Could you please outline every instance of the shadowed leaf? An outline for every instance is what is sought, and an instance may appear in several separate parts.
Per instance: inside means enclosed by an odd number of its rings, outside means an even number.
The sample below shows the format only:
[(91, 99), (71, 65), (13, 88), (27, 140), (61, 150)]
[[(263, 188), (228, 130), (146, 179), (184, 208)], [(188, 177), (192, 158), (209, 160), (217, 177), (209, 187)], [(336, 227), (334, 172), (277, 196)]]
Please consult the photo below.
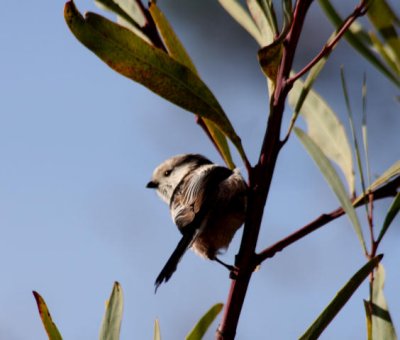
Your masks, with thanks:
[(377, 240), (378, 244), (380, 242), (388, 229), (396, 216), (398, 213), (400, 209), (400, 192), (398, 192), (390, 207), (385, 218), (382, 228)]
[(393, 323), (391, 318), (383, 291), (385, 278), (385, 274), (384, 267), (380, 263), (374, 274), (374, 280), (372, 284), (372, 301), (364, 301), (367, 317), (367, 322), (370, 322), (370, 328), (369, 335), (371, 339), (376, 339), (395, 340), (397, 337)]
[(33, 294), (36, 300), (36, 301), (41, 319), (47, 334), (49, 340), (61, 340), (62, 338), (56, 326), (52, 320), (50, 313), (44, 300), (40, 295), (40, 294), (33, 290)]
[(218, 303), (211, 307), (198, 322), (186, 337), (185, 339), (188, 340), (195, 340), (202, 339), (204, 335), (208, 329), (211, 324), (215, 319), (222, 309), (223, 308), (223, 304), (222, 303)]
[(299, 339), (302, 340), (318, 339), (324, 330), (335, 317), (357, 289), (373, 270), (378, 263), (382, 259), (383, 255), (378, 255), (361, 268), (346, 284), (336, 295), (335, 297), (324, 310), (308, 329)]
[(119, 338), (122, 318), (123, 310), (123, 298), (121, 286), (118, 282), (115, 282), (113, 288), (111, 295), (109, 299), (106, 303), (106, 310), (104, 315), (99, 338), (101, 340), (118, 340)]
[(366, 254), (366, 247), (364, 238), (361, 227), (359, 223), (357, 215), (353, 206), (337, 173), (332, 165), (320, 148), (305, 132), (298, 128), (295, 128), (295, 133), (302, 143), (319, 168), (329, 185), (331, 187), (351, 222), (364, 251)]

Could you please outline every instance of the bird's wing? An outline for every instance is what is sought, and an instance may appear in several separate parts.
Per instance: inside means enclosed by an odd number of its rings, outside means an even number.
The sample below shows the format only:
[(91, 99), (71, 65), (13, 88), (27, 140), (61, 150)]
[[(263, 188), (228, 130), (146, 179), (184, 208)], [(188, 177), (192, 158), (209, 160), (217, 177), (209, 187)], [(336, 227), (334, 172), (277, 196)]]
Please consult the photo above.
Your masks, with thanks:
[(229, 177), (233, 172), (225, 167), (213, 166), (206, 170), (191, 174), (193, 177), (188, 177), (182, 181), (175, 191), (171, 200), (170, 208), (175, 222), (182, 234), (182, 237), (177, 246), (158, 276), (155, 282), (156, 291), (162, 282), (167, 282), (175, 271), (180, 260), (186, 251), (192, 244), (195, 240), (202, 222), (212, 206), (214, 197), (213, 193), (217, 188), (219, 183)]
[(218, 166), (205, 166), (207, 167), (202, 167), (197, 171), (193, 171), (186, 176), (178, 185), (171, 199), (170, 207), (173, 220), (181, 232), (189, 225), (195, 223), (195, 220), (202, 221), (206, 212), (210, 211), (210, 206), (215, 196), (213, 193), (217, 188), (220, 182), (229, 177), (232, 173), (232, 171), (224, 167)]

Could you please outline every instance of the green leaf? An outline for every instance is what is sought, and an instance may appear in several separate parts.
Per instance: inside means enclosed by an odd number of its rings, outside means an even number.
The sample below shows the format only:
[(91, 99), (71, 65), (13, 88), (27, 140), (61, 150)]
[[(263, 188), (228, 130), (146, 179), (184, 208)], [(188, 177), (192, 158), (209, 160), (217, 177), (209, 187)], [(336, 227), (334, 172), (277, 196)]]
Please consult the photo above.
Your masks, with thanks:
[(67, 24), (78, 40), (116, 71), (133, 80), (140, 83), (159, 95), (177, 105), (204, 118), (211, 120), (235, 145), (244, 160), (246, 156), (240, 138), (235, 132), (229, 120), (215, 97), (201, 79), (191, 70), (162, 51), (149, 45), (129, 30), (93, 13), (87, 13), (84, 18), (77, 10), (72, 0), (65, 4), (64, 14)]
[(251, 17), (247, 12), (237, 0), (218, 0), (220, 4), (232, 17), (234, 19), (253, 37), (260, 46), (265, 46), (268, 42), (264, 40), (258, 28)]
[(62, 339), (61, 335), (58, 330), (51, 317), (50, 313), (46, 304), (44, 300), (40, 295), (40, 294), (33, 290), (33, 294), (35, 298), (38, 308), (41, 319), (47, 334), (49, 340), (60, 340)]
[[(170, 24), (167, 19), (157, 5), (151, 1), (149, 9), (151, 15), (154, 21), (168, 51), (169, 55), (190, 69), (194, 73), (198, 76), (198, 72), (189, 55)], [(203, 118), (205, 126), (209, 135), (217, 149), (220, 153), (225, 162), (231, 169), (235, 168), (227, 141), (224, 135), (216, 125), (211, 121), (209, 119)]]
[[(347, 181), (350, 193), (354, 193), (355, 181), (353, 167), (353, 163), (351, 150), (344, 127), (338, 119), (336, 115), (333, 111), (322, 98), (316, 92), (311, 90), (302, 104), (300, 111), (307, 124), (308, 130), (308, 134), (319, 147), (326, 157), (338, 164), (344, 175)], [(301, 81), (296, 81), (292, 89), (289, 94), (289, 102), (291, 106), (295, 106), (303, 96), (303, 86)], [(321, 63), (320, 67), (324, 66)]]
[[(360, 32), (360, 26), (353, 24), (350, 28), (344, 35), (344, 37), (348, 43), (366, 59), (395, 84), (400, 88), (400, 80), (398, 76), (392, 72), (386, 66), (375, 54), (375, 53), (366, 42), (365, 37), (369, 35), (363, 31)], [(343, 21), (329, 0), (319, 0), (319, 4), (333, 24), (337, 28), (339, 28)]]
[(106, 303), (106, 310), (103, 319), (100, 332), (99, 339), (102, 340), (118, 340), (120, 335), (120, 331), (123, 311), (123, 298), (121, 286), (118, 282), (115, 282), (113, 288), (111, 295), (109, 299)]
[(371, 319), (371, 339), (377, 339), (393, 340), (397, 339), (396, 333), (383, 291), (385, 278), (385, 273), (384, 268), (380, 263), (378, 267), (374, 273), (374, 279), (372, 285), (372, 301), (367, 301), (365, 302), (367, 314), (367, 318)]
[(298, 128), (295, 128), (295, 132), (297, 136), (303, 144), (303, 145), (316, 163), (328, 183), (334, 192), (345, 212), (350, 220), (365, 253), (367, 253), (364, 237), (354, 208), (336, 171), (328, 159), (317, 144), (305, 132)]
[(300, 340), (318, 339), (324, 330), (335, 317), (341, 309), (347, 302), (353, 294), (361, 284), (368, 276), (372, 272), (374, 268), (379, 262), (382, 259), (383, 255), (378, 255), (371, 260), (365, 265), (356, 273), (353, 276), (337, 294), (333, 300), (329, 304), (319, 316), (307, 330), (300, 338)]
[(197, 323), (194, 327), (185, 338), (187, 340), (195, 340), (202, 339), (211, 324), (215, 319), (222, 309), (223, 308), (223, 304), (222, 303), (218, 303), (211, 307)]
[(153, 339), (156, 340), (161, 340), (161, 335), (159, 323), (158, 319), (156, 319), (154, 325), (154, 335)]
[(378, 243), (380, 242), (388, 229), (396, 216), (398, 213), (400, 209), (400, 192), (398, 192), (390, 207), (385, 218), (381, 231), (378, 237), (377, 242)]

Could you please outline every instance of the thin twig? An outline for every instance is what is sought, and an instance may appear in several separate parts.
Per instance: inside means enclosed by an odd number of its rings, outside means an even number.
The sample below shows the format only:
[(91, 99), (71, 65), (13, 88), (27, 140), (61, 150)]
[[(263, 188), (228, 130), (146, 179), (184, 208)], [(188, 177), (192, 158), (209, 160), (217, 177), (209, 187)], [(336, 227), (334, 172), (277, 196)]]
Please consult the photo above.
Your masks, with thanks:
[(292, 84), (306, 73), (320, 60), (326, 55), (330, 53), (334, 49), (336, 45), (347, 31), (356, 19), (366, 14), (366, 7), (367, 5), (365, 0), (362, 0), (355, 8), (353, 12), (345, 19), (341, 27), (337, 30), (337, 34), (327, 43), (324, 46), (318, 54), (300, 71), (294, 75), (289, 79), (288, 78), (288, 83)]

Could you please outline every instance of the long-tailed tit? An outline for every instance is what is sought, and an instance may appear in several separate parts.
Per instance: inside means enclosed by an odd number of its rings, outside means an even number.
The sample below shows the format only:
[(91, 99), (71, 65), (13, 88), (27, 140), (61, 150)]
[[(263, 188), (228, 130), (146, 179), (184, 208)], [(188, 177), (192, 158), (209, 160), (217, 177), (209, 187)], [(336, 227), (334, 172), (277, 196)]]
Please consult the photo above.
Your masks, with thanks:
[(228, 247), (236, 231), (244, 223), (247, 195), (247, 186), (238, 169), (233, 170), (214, 164), (203, 156), (196, 154), (183, 154), (171, 158), (165, 161), (154, 170), (151, 181), (147, 184), (147, 188), (154, 188), (162, 200), (169, 204), (171, 214), (173, 220), (182, 234), (182, 238), (155, 281), (156, 290), (163, 281), (167, 282), (175, 271), (180, 260), (185, 252), (189, 248), (202, 257), (222, 263), (216, 256), (220, 253), (220, 250)]

